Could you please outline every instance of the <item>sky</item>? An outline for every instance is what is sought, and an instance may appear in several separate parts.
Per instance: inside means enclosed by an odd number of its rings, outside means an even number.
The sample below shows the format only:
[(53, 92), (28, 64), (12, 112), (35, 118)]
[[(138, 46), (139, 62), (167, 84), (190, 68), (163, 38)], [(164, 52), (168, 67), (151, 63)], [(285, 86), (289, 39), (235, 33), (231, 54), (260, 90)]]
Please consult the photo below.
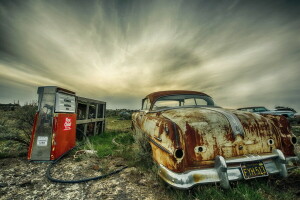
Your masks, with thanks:
[(265, 106), (272, 109), (275, 105), (288, 106), (300, 111), (300, 1), (285, 1), (267, 0), (263, 1), (221, 0), (217, 1), (205, 0), (162, 0), (152, 1), (144, 0), (133, 1), (125, 0), (111, 1), (80, 1), (0, 0), (0, 103), (8, 103), (19, 100), (23, 104), (37, 99), (37, 86), (58, 86), (74, 91), (79, 96), (106, 101), (108, 108), (121, 108), (140, 109), (141, 99), (150, 93), (163, 90), (192, 90), (204, 92), (213, 97), (217, 105), (228, 108), (235, 108), (247, 106)]

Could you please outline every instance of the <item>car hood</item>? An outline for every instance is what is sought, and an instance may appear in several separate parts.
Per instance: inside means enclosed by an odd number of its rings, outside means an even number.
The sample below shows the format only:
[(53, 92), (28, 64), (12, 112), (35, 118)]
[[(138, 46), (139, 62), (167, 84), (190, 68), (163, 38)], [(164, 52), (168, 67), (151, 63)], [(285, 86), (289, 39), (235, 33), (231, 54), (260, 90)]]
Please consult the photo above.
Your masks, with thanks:
[(217, 155), (220, 155), (226, 158), (239, 156), (247, 154), (255, 154), (272, 152), (272, 149), (280, 148), (280, 130), (277, 129), (272, 121), (266, 117), (253, 113), (241, 111), (212, 107), (197, 107), (195, 108), (183, 108), (167, 110), (161, 112), (162, 116), (176, 123), (181, 137), (181, 142), (187, 156), (191, 158), (190, 165), (194, 165), (199, 166), (199, 161), (214, 160)]

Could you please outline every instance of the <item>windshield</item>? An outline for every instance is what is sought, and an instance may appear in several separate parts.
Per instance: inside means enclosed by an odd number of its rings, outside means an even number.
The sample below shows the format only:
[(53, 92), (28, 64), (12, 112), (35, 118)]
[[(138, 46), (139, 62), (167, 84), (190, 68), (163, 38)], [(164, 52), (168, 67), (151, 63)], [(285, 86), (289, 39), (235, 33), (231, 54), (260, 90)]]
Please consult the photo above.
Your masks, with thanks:
[(154, 104), (152, 110), (157, 110), (164, 109), (172, 107), (176, 107), (193, 106), (214, 106), (214, 103), (211, 97), (200, 95), (169, 95), (171, 96), (167, 96), (159, 98)]

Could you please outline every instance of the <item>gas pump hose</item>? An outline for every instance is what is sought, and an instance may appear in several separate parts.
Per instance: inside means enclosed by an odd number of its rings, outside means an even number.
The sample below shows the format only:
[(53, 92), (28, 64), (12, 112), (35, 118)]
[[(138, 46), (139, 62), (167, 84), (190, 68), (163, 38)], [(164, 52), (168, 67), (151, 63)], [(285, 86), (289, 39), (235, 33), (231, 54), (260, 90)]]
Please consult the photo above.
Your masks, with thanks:
[(76, 183), (87, 182), (89, 181), (102, 179), (118, 173), (122, 171), (123, 170), (129, 166), (124, 166), (121, 168), (112, 172), (102, 175), (94, 177), (82, 179), (76, 180), (62, 180), (54, 178), (51, 176), (51, 172), (50, 172), (52, 167), (57, 163), (70, 152), (75, 148), (79, 146), (76, 146), (65, 153), (57, 159), (51, 163), (48, 167), (46, 172), (46, 176), (49, 180), (53, 182), (64, 183)]

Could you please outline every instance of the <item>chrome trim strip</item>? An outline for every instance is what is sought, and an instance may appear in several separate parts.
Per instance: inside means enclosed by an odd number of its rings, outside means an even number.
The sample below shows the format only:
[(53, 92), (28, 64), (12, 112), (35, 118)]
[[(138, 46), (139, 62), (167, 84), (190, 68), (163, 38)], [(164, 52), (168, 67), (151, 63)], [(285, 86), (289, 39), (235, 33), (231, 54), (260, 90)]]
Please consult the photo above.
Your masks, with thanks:
[(274, 158), (278, 157), (278, 155), (273, 153), (267, 153), (269, 154), (259, 155), (245, 155), (240, 157), (230, 158), (226, 160), (227, 165), (228, 164), (232, 164), (246, 162), (257, 161), (261, 161), (270, 159), (274, 159)]
[(148, 136), (149, 141), (151, 142), (156, 146), (165, 152), (171, 155), (172, 155), (172, 153), (164, 147), (156, 142), (151, 138)]
[(245, 134), (244, 131), (243, 127), (240, 121), (236, 116), (236, 115), (230, 112), (220, 108), (204, 107), (202, 108), (204, 109), (214, 111), (222, 114), (226, 117), (230, 124), (233, 132), (235, 137), (236, 136), (239, 134), (243, 135)]

